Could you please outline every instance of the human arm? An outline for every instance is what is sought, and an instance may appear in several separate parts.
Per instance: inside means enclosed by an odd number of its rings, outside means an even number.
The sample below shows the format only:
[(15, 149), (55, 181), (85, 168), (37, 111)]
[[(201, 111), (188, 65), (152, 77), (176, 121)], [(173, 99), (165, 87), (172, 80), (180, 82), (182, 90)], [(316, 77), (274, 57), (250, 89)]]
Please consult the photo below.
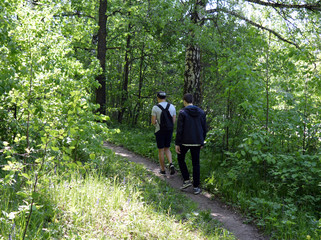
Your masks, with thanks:
[(175, 124), (176, 120), (176, 110), (175, 106), (171, 104), (169, 110), (171, 115), (173, 119), (173, 124)]
[(181, 153), (180, 148), (180, 146), (179, 145), (175, 145), (175, 150), (177, 154), (180, 154)]
[(153, 106), (151, 113), (151, 124), (155, 126), (156, 126), (157, 122), (157, 112), (156, 114), (157, 110), (157, 106)]
[(174, 115), (173, 118), (173, 124), (175, 124), (176, 120), (176, 115)]
[(151, 117), (151, 121), (152, 125), (156, 125), (157, 121), (156, 118), (157, 117), (152, 115)]

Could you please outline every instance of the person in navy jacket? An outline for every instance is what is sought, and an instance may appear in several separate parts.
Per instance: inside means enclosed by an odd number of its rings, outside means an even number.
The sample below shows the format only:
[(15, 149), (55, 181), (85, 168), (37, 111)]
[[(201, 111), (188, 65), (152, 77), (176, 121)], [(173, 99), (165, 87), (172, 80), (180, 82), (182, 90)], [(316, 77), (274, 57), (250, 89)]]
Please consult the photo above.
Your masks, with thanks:
[(204, 111), (198, 107), (193, 105), (193, 95), (189, 93), (186, 93), (183, 98), (184, 108), (180, 110), (178, 117), (177, 124), (176, 136), (175, 145), (175, 150), (177, 153), (178, 164), (184, 180), (181, 189), (184, 189), (190, 186), (192, 186), (192, 182), (190, 181), (189, 172), (185, 160), (186, 153), (190, 150), (192, 158), (193, 174), (193, 180), (194, 194), (198, 194), (201, 192), (200, 185), (200, 150), (204, 145), (204, 141), (206, 137), (206, 116)]

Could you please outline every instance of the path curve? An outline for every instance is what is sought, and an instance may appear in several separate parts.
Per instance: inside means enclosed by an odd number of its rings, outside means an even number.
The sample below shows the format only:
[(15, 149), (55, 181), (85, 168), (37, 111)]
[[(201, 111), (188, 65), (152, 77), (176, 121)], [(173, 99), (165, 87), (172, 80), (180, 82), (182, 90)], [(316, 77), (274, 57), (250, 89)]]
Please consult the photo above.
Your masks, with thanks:
[[(184, 191), (187, 197), (198, 203), (200, 210), (209, 210), (213, 218), (221, 222), (226, 229), (234, 234), (237, 239), (242, 240), (268, 240), (269, 238), (264, 236), (258, 231), (256, 227), (249, 224), (245, 224), (245, 219), (243, 218), (236, 212), (227, 208), (228, 207), (216, 199), (213, 199), (211, 195), (204, 191), (199, 195), (194, 195), (191, 188), (187, 189), (189, 190)], [(182, 180), (180, 174), (169, 175), (163, 176), (159, 173), (159, 165), (146, 158), (136, 154), (120, 146), (118, 146), (108, 142), (104, 142), (104, 146), (110, 149), (115, 152), (115, 154), (126, 158), (131, 161), (136, 163), (143, 164), (147, 170), (166, 181), (171, 187), (178, 189), (182, 185)]]

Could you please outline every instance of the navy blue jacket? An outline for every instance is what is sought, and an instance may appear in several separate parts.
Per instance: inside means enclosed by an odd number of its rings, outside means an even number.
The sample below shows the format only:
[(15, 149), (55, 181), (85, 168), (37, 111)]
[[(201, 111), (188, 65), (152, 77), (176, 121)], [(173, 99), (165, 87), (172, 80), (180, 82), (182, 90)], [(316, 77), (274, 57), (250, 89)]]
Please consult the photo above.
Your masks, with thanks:
[(193, 105), (190, 105), (180, 110), (178, 117), (177, 126), (175, 145), (190, 144), (199, 144), (202, 146), (204, 145), (204, 141), (206, 137), (206, 116), (203, 110), (198, 107)]

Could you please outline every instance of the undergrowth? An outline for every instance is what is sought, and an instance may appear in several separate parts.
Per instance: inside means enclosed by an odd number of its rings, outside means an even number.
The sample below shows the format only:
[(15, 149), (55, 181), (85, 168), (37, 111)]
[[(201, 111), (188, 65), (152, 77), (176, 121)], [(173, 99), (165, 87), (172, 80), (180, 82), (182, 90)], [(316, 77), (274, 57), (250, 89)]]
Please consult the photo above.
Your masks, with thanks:
[[(235, 239), (232, 235), (221, 227), (219, 223), (212, 219), (209, 212), (199, 211), (196, 204), (172, 188), (168, 184), (151, 174), (141, 165), (132, 163), (127, 160), (107, 151), (105, 156), (98, 159), (85, 166), (79, 166), (72, 169), (66, 169), (58, 168), (39, 183), (37, 194), (33, 196), (35, 202), (29, 226), (27, 230), (26, 239)], [(28, 186), (23, 183), (18, 176), (13, 176), (10, 181), (1, 178), (0, 197), (0, 239), (21, 239), (29, 210), (29, 206), (24, 205), (25, 199), (22, 189)]]
[[(261, 136), (251, 136), (254, 140), (245, 142), (235, 153), (213, 152), (210, 141), (201, 152), (201, 178), (202, 186), (215, 195), (244, 214), (250, 222), (254, 223), (273, 239), (312, 239), (321, 240), (321, 224), (320, 207), (321, 203), (320, 186), (321, 163), (318, 156), (290, 155), (279, 155), (260, 151), (259, 141), (255, 140)], [(153, 128), (146, 129), (121, 127), (121, 133), (110, 136), (108, 140), (149, 158), (156, 162), (158, 161)], [(171, 147), (174, 163), (178, 166), (173, 142)], [(187, 159), (188, 166), (191, 170), (191, 162)], [(174, 133), (173, 140), (176, 138)]]

